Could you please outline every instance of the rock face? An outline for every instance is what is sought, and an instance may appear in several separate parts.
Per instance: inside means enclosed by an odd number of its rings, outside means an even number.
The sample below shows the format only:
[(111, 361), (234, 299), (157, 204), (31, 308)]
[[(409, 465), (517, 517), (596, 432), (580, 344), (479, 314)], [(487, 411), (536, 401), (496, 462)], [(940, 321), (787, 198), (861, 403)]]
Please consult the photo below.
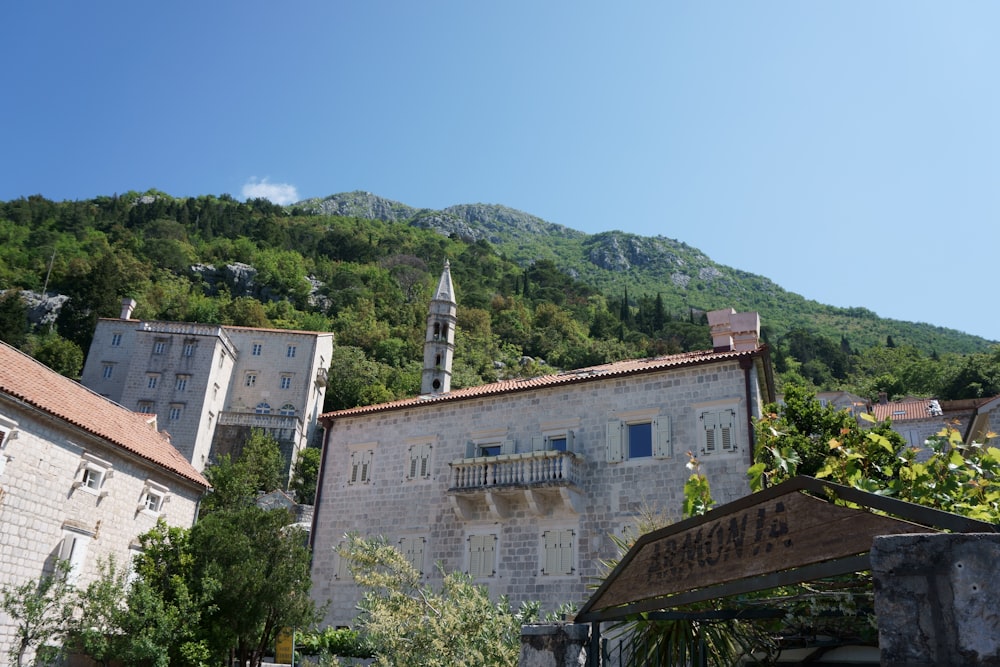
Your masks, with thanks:
[[(28, 320), (34, 326), (46, 326), (54, 324), (63, 305), (69, 300), (68, 296), (57, 294), (44, 294), (23, 289), (20, 293), (28, 308)], [(1, 289), (0, 296), (5, 292)]]

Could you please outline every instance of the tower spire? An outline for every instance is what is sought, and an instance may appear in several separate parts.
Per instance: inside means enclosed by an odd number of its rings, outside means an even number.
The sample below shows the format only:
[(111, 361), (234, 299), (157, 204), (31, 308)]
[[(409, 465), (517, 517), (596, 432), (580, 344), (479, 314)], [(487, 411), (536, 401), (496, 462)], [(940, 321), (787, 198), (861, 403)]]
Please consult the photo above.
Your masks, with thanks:
[(454, 289), (450, 273), (450, 262), (446, 259), (436, 292), (430, 302), (424, 348), (424, 362), (422, 374), (421, 394), (440, 394), (449, 392), (453, 360), (455, 327), (457, 320), (457, 305), (454, 294)]

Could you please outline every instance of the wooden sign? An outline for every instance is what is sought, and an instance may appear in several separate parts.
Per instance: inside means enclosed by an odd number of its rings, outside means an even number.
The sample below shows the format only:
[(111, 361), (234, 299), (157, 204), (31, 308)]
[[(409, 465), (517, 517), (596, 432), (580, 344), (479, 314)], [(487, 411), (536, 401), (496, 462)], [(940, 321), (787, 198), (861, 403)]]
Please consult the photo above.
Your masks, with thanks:
[[(770, 586), (807, 580), (794, 574), (797, 569), (869, 553), (875, 535), (936, 531), (928, 525), (951, 515), (902, 502), (807, 478), (797, 478), (769, 490), (751, 495), (705, 514), (642, 536), (577, 615), (577, 621), (586, 620), (597, 611), (654, 598), (664, 598), (661, 609), (669, 605), (670, 596), (777, 573)], [(894, 509), (897, 516), (913, 515), (926, 520), (917, 523), (835, 503), (818, 496), (826, 494), (847, 496), (853, 503), (870, 498), (873, 507)], [(991, 524), (975, 524), (971, 528), (996, 530)], [(857, 570), (855, 557), (848, 572)]]

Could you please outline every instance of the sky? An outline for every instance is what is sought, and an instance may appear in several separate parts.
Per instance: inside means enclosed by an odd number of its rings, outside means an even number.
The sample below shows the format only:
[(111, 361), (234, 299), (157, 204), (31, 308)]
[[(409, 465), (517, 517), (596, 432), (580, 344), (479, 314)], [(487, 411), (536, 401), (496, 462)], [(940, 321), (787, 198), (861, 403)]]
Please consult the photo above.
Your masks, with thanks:
[(154, 188), (176, 197), (228, 194), (240, 199), (262, 196), (282, 204), (359, 189), (422, 209), (477, 203), (502, 204), (587, 233), (615, 230), (682, 240), (721, 264), (768, 277), (787, 290), (827, 305), (868, 308), (883, 317), (928, 323), (1000, 340), (1000, 306), (996, 279), (1000, 245), (1000, 2), (895, 0), (860, 2), (503, 0), (362, 0), (99, 2), (35, 0), (0, 4), (0, 201), (38, 194), (59, 202)]

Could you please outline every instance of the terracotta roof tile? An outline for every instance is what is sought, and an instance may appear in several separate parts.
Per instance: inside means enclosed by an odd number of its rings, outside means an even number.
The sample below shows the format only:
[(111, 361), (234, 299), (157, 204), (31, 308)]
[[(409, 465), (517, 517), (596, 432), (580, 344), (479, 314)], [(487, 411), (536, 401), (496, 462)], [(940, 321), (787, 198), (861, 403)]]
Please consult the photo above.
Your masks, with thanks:
[(688, 366), (734, 359), (756, 357), (762, 348), (751, 350), (718, 352), (710, 351), (698, 351), (652, 358), (627, 360), (531, 378), (506, 380), (478, 386), (454, 390), (446, 394), (419, 396), (375, 405), (363, 406), (325, 413), (318, 419), (323, 420), (408, 408), (426, 404), (448, 402), (517, 392), (541, 388), (635, 374), (669, 368)]
[(155, 431), (150, 421), (150, 416), (133, 412), (103, 397), (80, 384), (59, 374), (9, 345), (0, 342), (0, 392), (8, 395), (78, 427), (203, 487), (210, 487), (209, 483), (162, 434)]
[(930, 411), (931, 399), (919, 399), (899, 402), (875, 403), (872, 407), (872, 415), (880, 422), (890, 419), (894, 422), (928, 419), (933, 417)]

